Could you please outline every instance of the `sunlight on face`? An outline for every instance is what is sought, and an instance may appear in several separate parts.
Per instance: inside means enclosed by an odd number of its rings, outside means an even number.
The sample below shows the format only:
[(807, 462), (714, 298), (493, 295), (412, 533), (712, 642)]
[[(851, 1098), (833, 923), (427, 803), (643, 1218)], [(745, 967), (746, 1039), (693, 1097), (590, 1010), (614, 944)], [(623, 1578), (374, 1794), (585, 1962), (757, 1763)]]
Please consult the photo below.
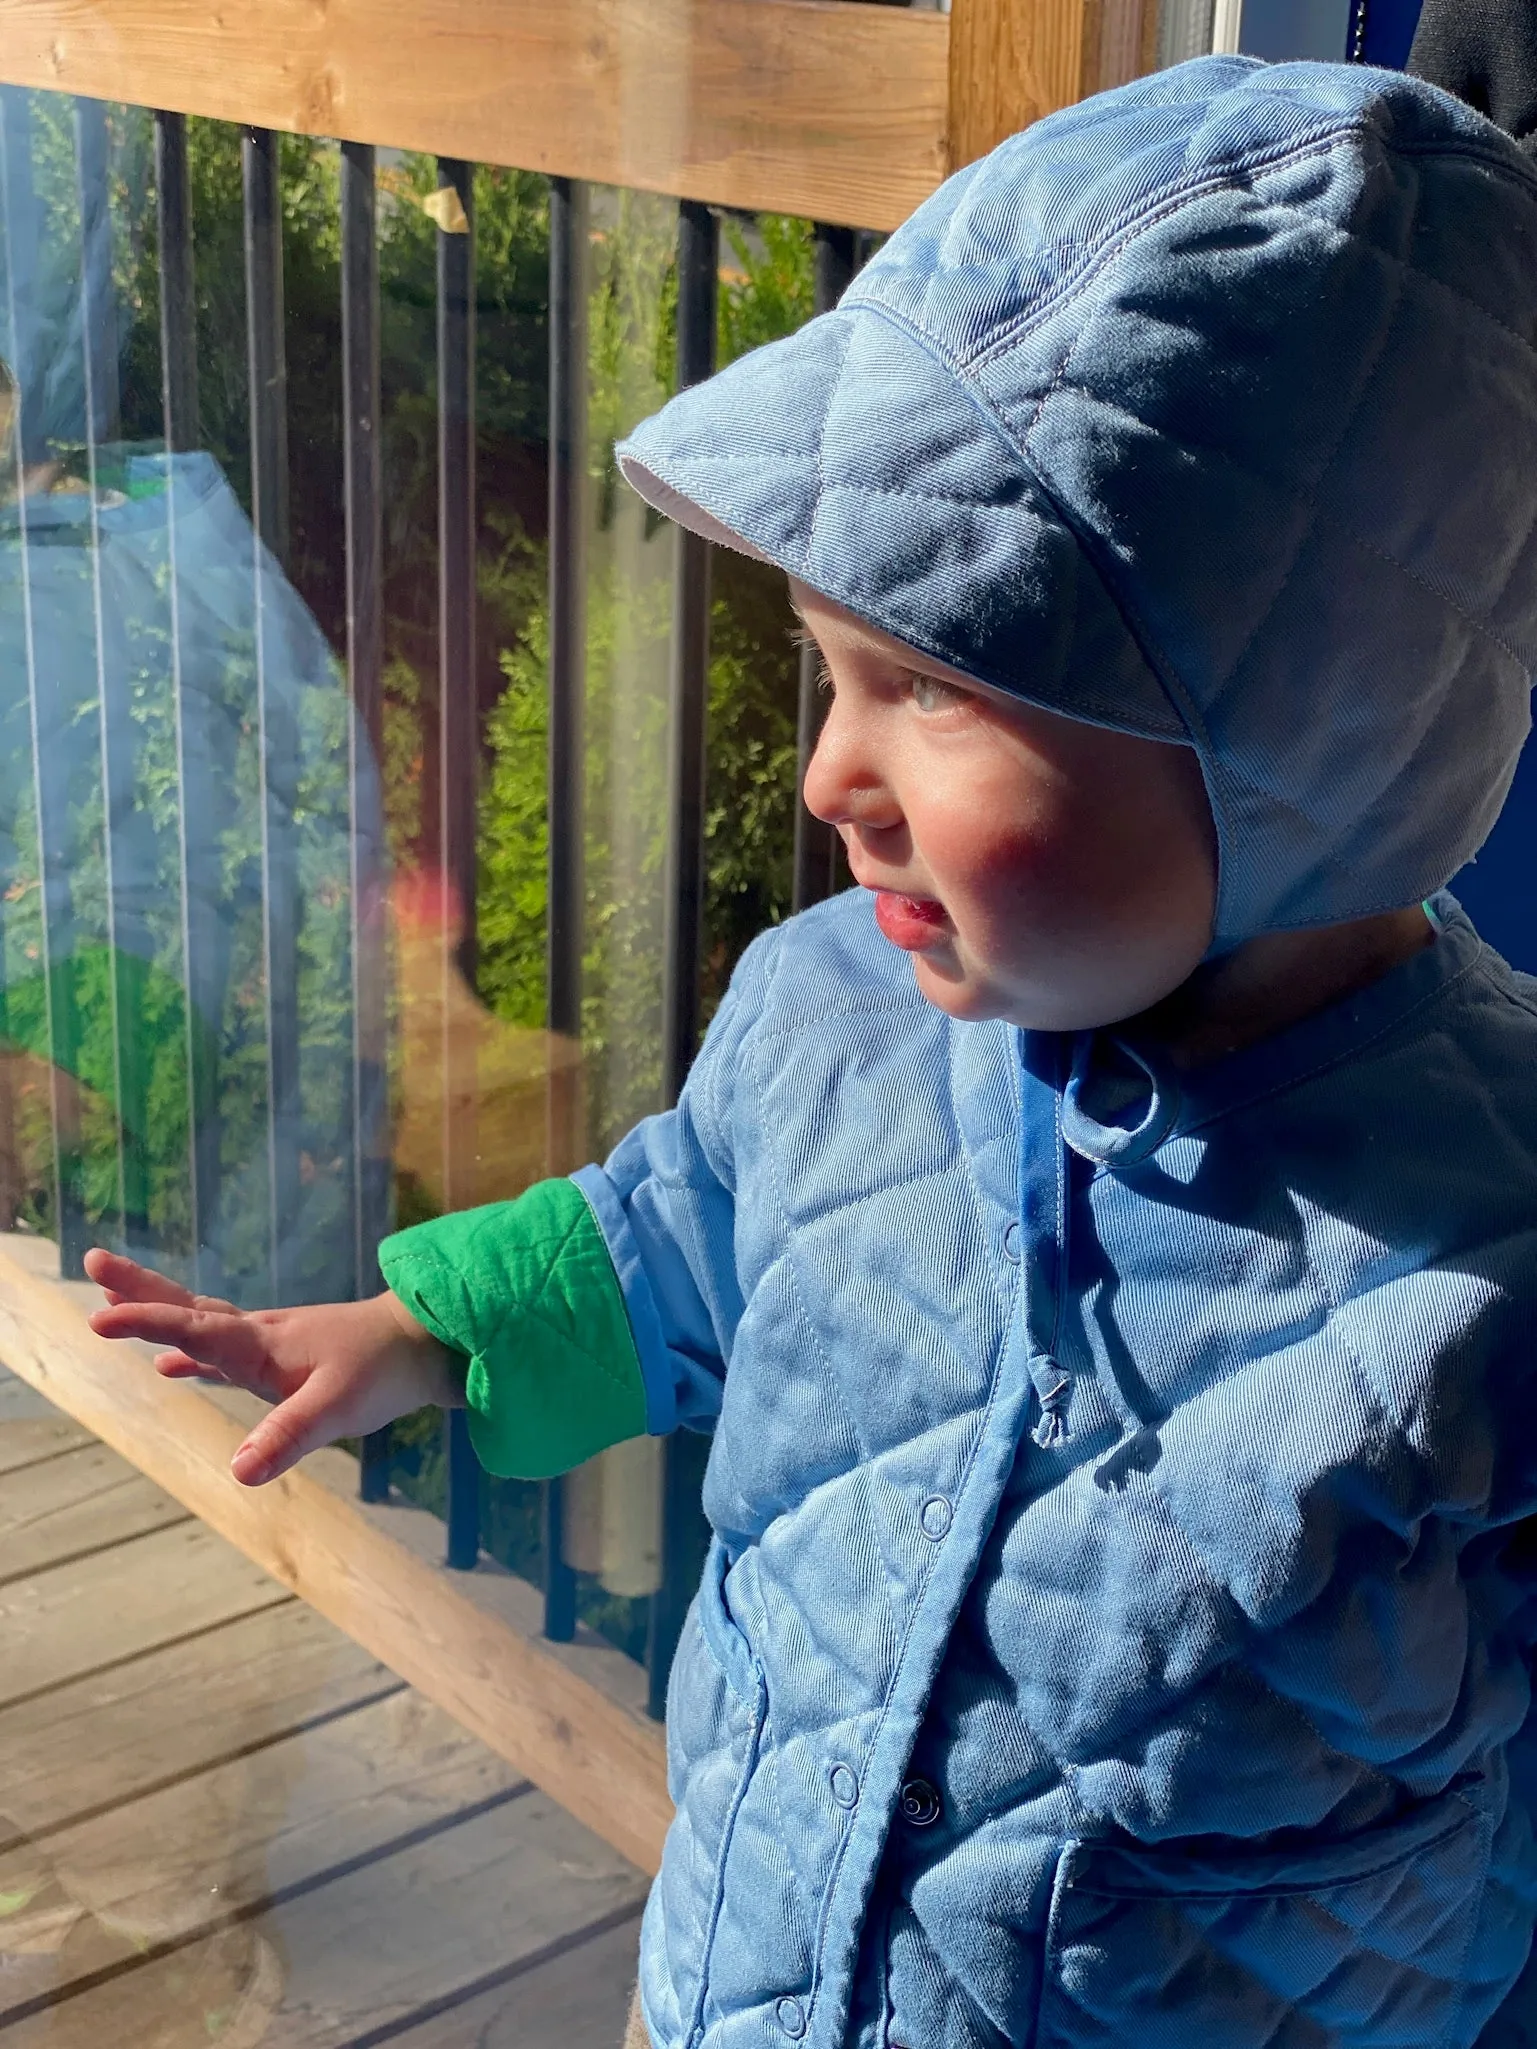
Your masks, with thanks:
[(1132, 1016), (1180, 986), (1210, 944), (1217, 868), (1211, 815), (1196, 757), (1187, 747), (1120, 734), (1026, 704), (950, 671), (792, 579), (792, 599), (823, 656), (833, 701), (804, 785), (807, 807), (840, 831), (855, 881), (876, 893), (876, 919), (889, 941), (911, 953), (919, 988), (938, 1008), (959, 1019), (1001, 1018), (1035, 1030), (1081, 1030)]

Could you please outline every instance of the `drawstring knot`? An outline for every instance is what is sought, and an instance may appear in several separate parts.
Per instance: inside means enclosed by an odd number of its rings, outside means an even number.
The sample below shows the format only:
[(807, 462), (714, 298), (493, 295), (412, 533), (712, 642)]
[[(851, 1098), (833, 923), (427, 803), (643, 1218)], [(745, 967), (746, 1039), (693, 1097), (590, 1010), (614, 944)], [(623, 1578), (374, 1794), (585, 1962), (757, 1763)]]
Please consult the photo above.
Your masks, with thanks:
[(1055, 1359), (1048, 1356), (1032, 1364), (1032, 1371), (1040, 1401), (1041, 1415), (1033, 1434), (1033, 1440), (1041, 1449), (1051, 1449), (1070, 1435), (1065, 1414), (1071, 1390), (1071, 1380)]

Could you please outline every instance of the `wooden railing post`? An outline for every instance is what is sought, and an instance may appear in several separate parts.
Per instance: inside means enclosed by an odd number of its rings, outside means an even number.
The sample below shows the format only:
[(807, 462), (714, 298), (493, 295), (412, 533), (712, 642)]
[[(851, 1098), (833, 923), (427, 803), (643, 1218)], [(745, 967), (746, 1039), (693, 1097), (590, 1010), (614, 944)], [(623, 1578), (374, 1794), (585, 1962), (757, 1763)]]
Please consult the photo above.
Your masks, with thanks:
[(1152, 67), (1157, 32), (1158, 0), (951, 0), (948, 79), (948, 144), (950, 169), (957, 169), (988, 152), (1006, 137), (1054, 109), (1133, 78)]

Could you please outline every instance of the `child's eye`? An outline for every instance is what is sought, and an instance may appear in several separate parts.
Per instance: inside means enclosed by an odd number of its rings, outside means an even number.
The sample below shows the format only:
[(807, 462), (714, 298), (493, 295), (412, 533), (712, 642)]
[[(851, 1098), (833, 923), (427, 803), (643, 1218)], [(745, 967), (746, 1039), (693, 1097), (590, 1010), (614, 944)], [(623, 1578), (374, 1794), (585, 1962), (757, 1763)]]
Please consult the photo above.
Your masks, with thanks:
[(968, 693), (933, 676), (915, 672), (909, 678), (912, 700), (919, 710), (926, 713), (943, 711), (964, 702)]

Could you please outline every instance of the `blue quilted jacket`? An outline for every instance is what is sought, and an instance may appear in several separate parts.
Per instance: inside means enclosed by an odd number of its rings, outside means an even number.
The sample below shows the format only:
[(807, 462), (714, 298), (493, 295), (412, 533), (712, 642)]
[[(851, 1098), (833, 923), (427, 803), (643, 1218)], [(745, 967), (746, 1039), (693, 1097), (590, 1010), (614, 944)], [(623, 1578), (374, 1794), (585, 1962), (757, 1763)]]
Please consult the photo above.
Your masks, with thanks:
[[(1101, 2049), (1515, 2049), (1537, 1893), (1537, 1756), (1527, 1757), (1537, 1558), (1537, 1000), (1439, 893), (1434, 944), (1343, 1004), (1181, 1078), (1133, 1031), (1066, 1038), (950, 1021), (925, 1003), (858, 892), (792, 921), (748, 950), (676, 1110), (642, 1124), (605, 1165), (465, 1225), (508, 1287), (468, 1285), (440, 1225), (385, 1248), (390, 1282), (468, 1356), (472, 1430), (500, 1470), (555, 1470), (561, 1403), (580, 1419), (620, 1387), (627, 1429), (714, 1428), (704, 1501), (715, 1539), (672, 1675), (667, 1739), (677, 1815), (645, 1922), (641, 1989), (655, 2049)], [(1437, 893), (1488, 833), (1527, 729), (1537, 605), (1537, 174), (1492, 126), (1422, 83), (1358, 69), (1206, 61), (1048, 119), (947, 184), (883, 249), (836, 311), (676, 399), (620, 451), (630, 481), (681, 522), (777, 564), (929, 654), (1042, 705), (1196, 750), (1220, 837), (1219, 950), (1263, 931), (1345, 920)]]
[(1506, 1749), (1529, 1715), (1537, 1489), (1537, 986), (1516, 979), (1443, 895), (1436, 944), (1346, 1003), (1176, 1084), (1148, 1047), (1081, 1053), (1074, 1081), (1063, 1040), (944, 1019), (853, 895), (794, 921), (750, 949), (676, 1112), (648, 1121), (581, 1182), (610, 1244), (658, 1407), (716, 1425), (704, 1496), (716, 1540), (671, 1678), (668, 1757), (678, 1813), (644, 1927), (643, 1996), (657, 2049), (806, 2042), (934, 2049), (1339, 2045), (1472, 2044), (1524, 1964), (1535, 1910), (1530, 1794), (1512, 1789)]

